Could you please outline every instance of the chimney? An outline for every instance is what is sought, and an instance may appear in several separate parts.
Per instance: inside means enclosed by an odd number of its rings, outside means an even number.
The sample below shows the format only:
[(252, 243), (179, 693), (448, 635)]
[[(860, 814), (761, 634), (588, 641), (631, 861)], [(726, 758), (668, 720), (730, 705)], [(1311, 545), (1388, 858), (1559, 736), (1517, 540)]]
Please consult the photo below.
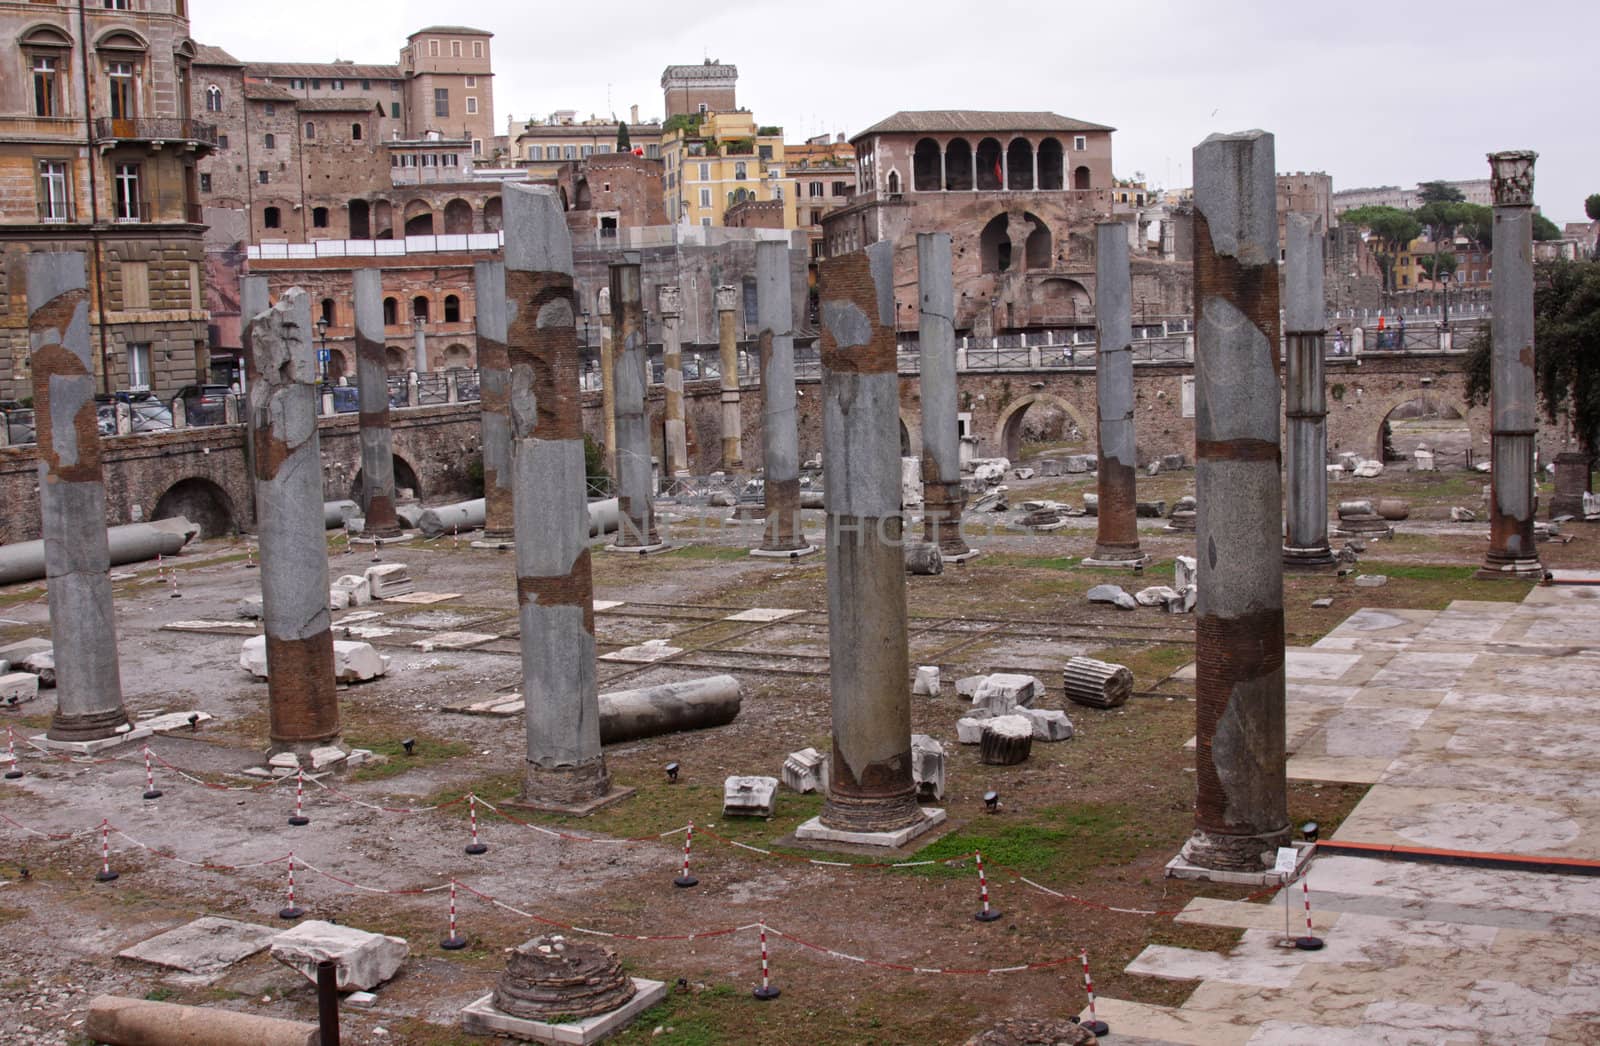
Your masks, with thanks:
[(639, 123), (639, 108), (637, 104), (630, 105), (630, 123), (636, 125)]

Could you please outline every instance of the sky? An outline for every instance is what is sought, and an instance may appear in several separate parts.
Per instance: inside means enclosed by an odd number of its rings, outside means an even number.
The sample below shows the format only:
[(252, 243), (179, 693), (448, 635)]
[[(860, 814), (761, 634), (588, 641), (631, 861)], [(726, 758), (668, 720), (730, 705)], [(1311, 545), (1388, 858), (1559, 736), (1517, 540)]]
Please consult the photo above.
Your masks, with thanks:
[(716, 59), (739, 66), (738, 101), (763, 124), (781, 124), (792, 143), (822, 132), (851, 135), (900, 109), (1045, 110), (1118, 128), (1113, 140), (1115, 173), (1166, 188), (1189, 186), (1191, 149), (1209, 133), (1259, 128), (1275, 133), (1278, 171), (1326, 171), (1338, 189), (1487, 176), (1486, 153), (1515, 147), (1537, 150), (1535, 201), (1554, 222), (1582, 221), (1584, 197), (1600, 191), (1600, 139), (1592, 125), (1592, 103), (1600, 94), (1600, 64), (1594, 60), (1595, 0), (1526, 0), (1509, 8), (1482, 0), (1290, 3), (1279, 0), (1145, 0), (1143, 4), (1074, 0), (905, 0), (893, 4), (842, 0), (556, 3), (545, 0), (458, 0), (453, 4), (395, 0), (273, 0), (270, 33), (256, 4), (190, 0), (192, 36), (245, 60), (395, 62), (408, 33), (433, 24), (464, 24), (492, 32), (497, 126), (562, 109), (625, 118), (634, 103), (644, 118), (663, 116), (659, 78), (665, 65)]

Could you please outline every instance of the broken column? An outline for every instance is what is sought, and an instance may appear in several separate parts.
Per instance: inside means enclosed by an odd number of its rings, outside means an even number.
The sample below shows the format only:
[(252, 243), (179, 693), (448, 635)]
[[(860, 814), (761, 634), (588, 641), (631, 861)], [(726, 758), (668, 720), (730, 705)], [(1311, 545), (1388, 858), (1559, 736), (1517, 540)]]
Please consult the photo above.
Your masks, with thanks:
[(600, 325), (600, 370), (602, 422), (606, 468), (615, 492), (617, 476), (615, 393), (614, 377), (615, 355), (609, 287), (603, 289), (599, 297), (600, 314), (598, 318)]
[(1324, 298), (1324, 237), (1313, 214), (1289, 213), (1286, 226), (1286, 372), (1285, 381), (1287, 534), (1282, 554), (1285, 567), (1293, 569), (1328, 569), (1336, 563), (1328, 541), (1326, 395), (1324, 372), (1325, 307)]
[(510, 318), (507, 343), (511, 378), (512, 458), (517, 572), (527, 748), (522, 797), (530, 806), (589, 809), (612, 791), (600, 743), (592, 583), (580, 393), (581, 354), (576, 340), (572, 247), (559, 198), (552, 187), (508, 184), (504, 201), (506, 288)]
[(903, 559), (893, 275), (893, 244), (884, 240), (860, 251), (825, 260), (821, 267), (821, 338), (824, 462), (826, 471), (827, 551), (833, 756), (828, 796), (821, 816), (798, 829), (797, 837), (897, 846), (944, 818), (943, 811), (921, 811), (912, 772), (907, 615)]
[(1479, 578), (1542, 578), (1543, 570), (1535, 544), (1535, 455), (1536, 421), (1532, 248), (1532, 213), (1535, 152), (1507, 151), (1489, 155), (1494, 210), (1493, 269), (1491, 332), (1492, 486), (1490, 502), (1490, 545)]
[(1145, 565), (1149, 557), (1141, 549), (1137, 528), (1136, 453), (1132, 351), (1131, 284), (1127, 226), (1121, 222), (1102, 222), (1096, 224), (1096, 391), (1098, 422), (1097, 541), (1093, 554), (1082, 562), (1086, 566), (1132, 567)]
[(391, 539), (402, 533), (396, 514), (395, 489), (384, 332), (382, 273), (379, 269), (357, 269), (353, 275), (353, 284), (358, 385), (363, 507), (365, 522), (363, 537)]
[(477, 305), (476, 326), (478, 352), (482, 455), (485, 504), (484, 541), (505, 543), (513, 538), (514, 526), (510, 456), (510, 380), (506, 345), (507, 323), (504, 263), (499, 261), (479, 261), (474, 264), (474, 281)]
[(954, 299), (950, 236), (946, 232), (917, 235), (918, 276), (920, 297), (919, 327), (922, 454), (925, 540), (938, 546), (943, 560), (961, 561), (977, 555), (961, 534), (961, 521), (966, 502), (960, 471), (957, 374), (954, 325)]
[(1259, 131), (1211, 135), (1194, 150), (1195, 343), (1198, 594), (1196, 634), (1197, 795), (1195, 829), (1180, 858), (1201, 869), (1257, 873), (1272, 868), (1275, 848), (1289, 843), (1285, 753), (1285, 678), (1278, 360), (1279, 289), (1273, 135)]
[(317, 371), (308, 296), (301, 288), (291, 288), (268, 310), (260, 300), (241, 301), (245, 343), (250, 360), (249, 387), (250, 424), (254, 435), (262, 598), (269, 692), (269, 734), (273, 751), (302, 754), (334, 742), (341, 731), (329, 610), (329, 583), (317, 414)]
[(728, 284), (715, 287), (714, 302), (718, 316), (722, 422), (721, 429), (722, 453), (721, 467), (730, 473), (743, 467), (740, 404), (741, 397), (735, 326), (735, 316), (739, 300), (738, 289)]
[(122, 699), (106, 522), (105, 494), (95, 399), (95, 383), (84, 255), (77, 252), (51, 253), (40, 251), (27, 254), (27, 300), (38, 459), (38, 487), (50, 616), (57, 674), (57, 705), (46, 737), (63, 742), (94, 741), (114, 736), (129, 723)]
[(657, 289), (659, 313), (662, 321), (665, 400), (664, 445), (665, 457), (665, 474), (672, 477), (689, 475), (684, 408), (681, 344), (681, 291), (677, 285), (660, 285)]
[(752, 554), (792, 557), (817, 551), (804, 538), (801, 521), (799, 473), (799, 445), (793, 347), (794, 328), (788, 243), (767, 240), (756, 245), (758, 336), (762, 398), (765, 520), (761, 545)]
[(662, 548), (656, 525), (653, 502), (651, 449), (645, 409), (648, 356), (643, 313), (640, 264), (632, 251), (626, 261), (609, 265), (613, 339), (613, 371), (607, 377), (613, 389), (616, 441), (616, 480), (621, 522), (613, 549), (639, 552)]

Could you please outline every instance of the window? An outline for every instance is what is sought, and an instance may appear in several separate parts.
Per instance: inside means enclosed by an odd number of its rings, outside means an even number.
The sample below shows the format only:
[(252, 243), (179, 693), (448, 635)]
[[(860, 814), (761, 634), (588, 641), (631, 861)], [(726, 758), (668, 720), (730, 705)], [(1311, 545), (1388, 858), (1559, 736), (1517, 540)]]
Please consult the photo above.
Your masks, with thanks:
[(371, 90), (371, 81), (368, 79), (362, 79), (360, 82), (360, 89), (364, 92)]
[(398, 302), (396, 298), (392, 297), (386, 297), (383, 302), (383, 323), (387, 326), (395, 326), (398, 322)]
[(746, 180), (747, 176), (747, 165), (744, 161), (735, 162), (735, 170), (734, 174), (735, 180)]
[(593, 155), (595, 146), (591, 145), (585, 145), (581, 147), (581, 155), (585, 160)]
[(455, 295), (447, 295), (444, 300), (444, 322), (451, 323), (461, 322), (460, 299)]
[(646, 145), (646, 156), (650, 158), (660, 159), (660, 154), (659, 145), (654, 143)]
[(269, 184), (270, 176), (268, 170), (258, 170), (258, 184)]
[(401, 115), (400, 107), (400, 103), (396, 102), (391, 102), (390, 110), (391, 118), (394, 119), (399, 119)]
[(335, 91), (344, 91), (344, 81), (341, 79), (334, 79), (330, 81), (330, 88)]
[(709, 180), (709, 163), (701, 163), (698, 165), (699, 173), (699, 180), (704, 181)]
[(470, 89), (477, 87), (477, 77), (472, 75), (465, 76), (465, 87)]
[(810, 197), (819, 198), (824, 196), (824, 187), (822, 182), (813, 181), (808, 184), (808, 192)]
[(359, 141), (363, 140), (363, 126), (359, 122), (351, 124), (351, 137), (352, 141)]
[(448, 88), (436, 88), (434, 91), (434, 108), (436, 117), (447, 117), (450, 115), (449, 108), (449, 92)]
[(39, 216), (42, 221), (57, 222), (70, 220), (68, 166), (65, 161), (44, 160), (38, 163), (39, 193)]
[[(472, 154), (475, 156), (482, 156), (482, 139), (473, 138), (472, 141)], [(453, 165), (456, 158), (453, 154), (449, 159)]]
[(764, 162), (770, 161), (773, 157), (773, 148), (769, 145), (760, 145), (757, 150), (759, 159)]
[(281, 213), (279, 208), (274, 206), (269, 206), (263, 209), (263, 224), (265, 228), (272, 229), (276, 229), (281, 228)]
[(563, 146), (563, 158), (568, 160), (575, 159), (577, 155), (577, 150), (576, 146), (570, 145)]
[(320, 303), (320, 320), (329, 326), (333, 326), (336, 322), (335, 307), (335, 301), (331, 298), (323, 298)]
[(429, 301), (427, 297), (418, 295), (413, 300), (413, 305), (412, 314), (414, 318), (419, 318), (425, 321), (429, 319)]
[(329, 228), (329, 209), (326, 207), (314, 207), (312, 212), (313, 220), (313, 226), (316, 228)]
[(440, 53), (439, 44), (439, 40), (433, 39), (428, 41), (429, 57), (438, 57)]
[(465, 107), (467, 115), (475, 115), (478, 111), (478, 100), (476, 96), (468, 96), (465, 100)]
[(201, 192), (208, 193), (212, 192), (212, 177), (210, 173), (201, 173), (199, 176), (199, 184)]
[(312, 90), (320, 90), (322, 85), (320, 78), (314, 78), (310, 80), (310, 86)]
[[(148, 343), (127, 343), (129, 386), (131, 390), (148, 390), (151, 382), (150, 361), (150, 347)], [(114, 0), (106, 0), (108, 7)], [(127, 0), (121, 0), (124, 4)]]
[(275, 116), (276, 112), (275, 104), (271, 102), (266, 102), (264, 105), (264, 115), (269, 116)]
[(305, 79), (295, 78), (291, 78), (290, 83), (291, 89), (296, 90), (303, 90), (306, 85)]
[(132, 311), (147, 310), (150, 306), (149, 283), (149, 262), (139, 261), (125, 261), (120, 266), (120, 273), (122, 288), (122, 301), (124, 310)]
[(460, 40), (451, 41), (451, 56), (457, 58), (462, 57), (462, 45)]
[(132, 119), (135, 115), (134, 76), (134, 67), (132, 62), (108, 62), (106, 69), (108, 80), (110, 113), (111, 119)]
[(60, 61), (57, 57), (49, 55), (36, 55), (32, 63), (34, 98), (34, 115), (41, 117), (51, 117), (60, 115), (60, 110), (58, 74)]
[(265, 149), (272, 150), (276, 148), (275, 135), (271, 133), (264, 134), (263, 144)]
[(831, 194), (836, 197), (843, 197), (847, 195), (848, 191), (847, 184), (841, 181), (836, 181), (832, 183)]
[(708, 112), (708, 107), (707, 103), (702, 102), (698, 104), (698, 111), (700, 114), (704, 114)]
[(482, 41), (473, 41), (473, 57), (480, 59), (484, 57), (484, 46)]
[(229, 146), (229, 137), (225, 134), (218, 134), (218, 149), (226, 150)]
[(304, 137), (307, 139), (314, 139), (316, 135), (316, 127), (313, 121), (307, 121), (304, 125)]
[(206, 110), (212, 112), (218, 112), (222, 111), (222, 92), (219, 86), (211, 85), (206, 88)]
[(538, 145), (528, 145), (526, 149), (527, 158), (531, 160), (543, 160), (543, 147)]
[(711, 190), (703, 187), (700, 191), (700, 207), (711, 207)]
[[(701, 221), (701, 225), (708, 228), (712, 226), (712, 219), (709, 217), (702, 217)], [(702, 111), (704, 111), (704, 107), (702, 104)]]
[(114, 214), (117, 221), (140, 221), (142, 216), (140, 193), (141, 168), (138, 164), (126, 163), (117, 163), (114, 167), (113, 185), (114, 199)]
[(1075, 136), (1073, 142), (1073, 149), (1076, 151), (1084, 151), (1086, 148), (1086, 136)]
[(105, 9), (118, 10), (130, 10), (130, 0), (103, 0), (103, 6)]

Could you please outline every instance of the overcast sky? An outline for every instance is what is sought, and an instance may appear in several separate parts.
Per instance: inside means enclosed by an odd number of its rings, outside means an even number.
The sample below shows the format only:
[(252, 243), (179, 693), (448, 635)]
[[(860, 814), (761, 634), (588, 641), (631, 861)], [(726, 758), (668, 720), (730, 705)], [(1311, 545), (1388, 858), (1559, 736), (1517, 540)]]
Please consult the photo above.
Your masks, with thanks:
[(1394, 0), (1307, 4), (1267, 0), (1149, 0), (1145, 3), (973, 0), (815, 0), (667, 3), (656, 0), (556, 3), (545, 0), (273, 0), (268, 30), (261, 6), (216, 0), (191, 0), (193, 36), (245, 59), (393, 63), (408, 32), (437, 23), (464, 24), (493, 32), (497, 126), (560, 109), (625, 117), (634, 103), (645, 118), (663, 115), (659, 78), (664, 65), (714, 58), (739, 66), (738, 100), (762, 123), (782, 124), (789, 142), (822, 132), (852, 134), (899, 109), (1043, 109), (1116, 127), (1114, 159), (1118, 177), (1141, 172), (1162, 188), (1187, 186), (1192, 147), (1209, 133), (1258, 127), (1276, 133), (1278, 171), (1321, 170), (1332, 174), (1335, 188), (1487, 177), (1486, 152), (1517, 147), (1537, 150), (1536, 202), (1557, 223), (1583, 219), (1583, 198), (1600, 190), (1600, 137), (1593, 129), (1593, 103), (1600, 94), (1600, 65), (1595, 59), (1596, 0), (1525, 0), (1510, 7), (1474, 0), (1434, 3)]

